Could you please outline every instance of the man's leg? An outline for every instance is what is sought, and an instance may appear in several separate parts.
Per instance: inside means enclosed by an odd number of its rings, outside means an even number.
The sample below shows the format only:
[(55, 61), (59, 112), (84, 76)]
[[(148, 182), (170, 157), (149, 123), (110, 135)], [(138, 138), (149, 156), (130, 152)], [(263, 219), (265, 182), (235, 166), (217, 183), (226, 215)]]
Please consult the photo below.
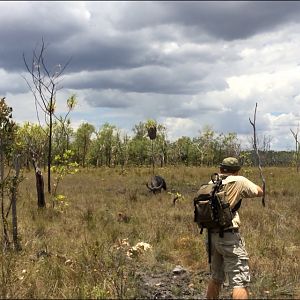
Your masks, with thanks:
[(211, 279), (208, 284), (208, 286), (206, 296), (207, 299), (218, 299), (221, 287), (221, 283), (213, 279)]
[(230, 285), (233, 287), (232, 296), (233, 299), (248, 299), (249, 297), (248, 287), (250, 280), (250, 275), (248, 261), (248, 254), (245, 248), (245, 245), (243, 240), (239, 234), (233, 234), (229, 233), (224, 235), (224, 244), (222, 249), (224, 257), (224, 269), (228, 276)]
[(224, 269), (223, 259), (222, 255), (218, 252), (216, 248), (216, 244), (218, 243), (219, 237), (219, 233), (212, 233), (211, 254), (211, 264), (210, 268), (211, 274), (211, 278), (208, 284), (206, 296), (207, 299), (218, 299), (222, 284), (223, 283), (225, 278)]
[(247, 288), (243, 287), (239, 288), (234, 288), (232, 294), (232, 298), (235, 299), (248, 299), (249, 297), (249, 293)]

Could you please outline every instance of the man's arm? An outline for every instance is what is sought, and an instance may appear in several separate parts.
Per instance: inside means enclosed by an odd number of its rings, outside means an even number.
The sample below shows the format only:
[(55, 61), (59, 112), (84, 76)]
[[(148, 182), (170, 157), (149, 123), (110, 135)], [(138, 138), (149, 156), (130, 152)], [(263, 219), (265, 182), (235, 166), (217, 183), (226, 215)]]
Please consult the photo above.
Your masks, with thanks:
[(263, 189), (259, 186), (245, 177), (241, 177), (241, 178), (243, 185), (242, 191), (241, 194), (242, 198), (248, 198), (259, 197), (263, 196)]

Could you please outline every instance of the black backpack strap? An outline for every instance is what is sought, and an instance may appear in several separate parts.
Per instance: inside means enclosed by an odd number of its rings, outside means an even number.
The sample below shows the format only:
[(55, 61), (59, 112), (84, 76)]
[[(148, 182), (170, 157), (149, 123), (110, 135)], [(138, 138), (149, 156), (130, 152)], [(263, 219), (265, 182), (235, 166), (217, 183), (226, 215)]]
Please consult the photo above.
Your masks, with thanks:
[(232, 213), (233, 213), (237, 212), (241, 205), (242, 201), (242, 199), (240, 199), (234, 207), (233, 206)]
[(222, 226), (219, 231), (219, 237), (222, 238), (224, 237), (224, 229)]

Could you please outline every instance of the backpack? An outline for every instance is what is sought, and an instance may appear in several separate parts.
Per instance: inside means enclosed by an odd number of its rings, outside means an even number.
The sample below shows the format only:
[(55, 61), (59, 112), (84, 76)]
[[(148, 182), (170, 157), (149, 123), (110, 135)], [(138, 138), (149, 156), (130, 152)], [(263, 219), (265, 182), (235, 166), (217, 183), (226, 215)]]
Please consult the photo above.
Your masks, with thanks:
[(211, 177), (212, 183), (206, 184), (202, 184), (199, 189), (194, 200), (194, 222), (196, 222), (201, 230), (201, 235), (204, 228), (211, 229), (219, 229), (220, 233), (224, 230), (222, 229), (232, 226), (233, 212), (230, 207), (229, 203), (226, 200), (226, 195), (225, 186), (217, 173), (213, 173)]

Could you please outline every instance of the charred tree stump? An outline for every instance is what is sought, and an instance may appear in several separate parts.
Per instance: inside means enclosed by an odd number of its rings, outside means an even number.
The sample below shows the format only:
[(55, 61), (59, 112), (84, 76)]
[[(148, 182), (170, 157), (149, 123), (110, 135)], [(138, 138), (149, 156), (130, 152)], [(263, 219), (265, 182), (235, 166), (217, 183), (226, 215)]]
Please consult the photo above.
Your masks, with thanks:
[(35, 171), (36, 180), (36, 184), (38, 203), (38, 207), (40, 208), (44, 208), (46, 205), (45, 201), (44, 186), (44, 181), (42, 173), (40, 169), (38, 167), (35, 159), (33, 156), (32, 160)]
[(44, 187), (44, 181), (42, 173), (40, 169), (38, 167), (35, 172), (36, 176), (36, 184), (38, 200), (38, 207), (42, 208), (46, 206), (45, 200)]

